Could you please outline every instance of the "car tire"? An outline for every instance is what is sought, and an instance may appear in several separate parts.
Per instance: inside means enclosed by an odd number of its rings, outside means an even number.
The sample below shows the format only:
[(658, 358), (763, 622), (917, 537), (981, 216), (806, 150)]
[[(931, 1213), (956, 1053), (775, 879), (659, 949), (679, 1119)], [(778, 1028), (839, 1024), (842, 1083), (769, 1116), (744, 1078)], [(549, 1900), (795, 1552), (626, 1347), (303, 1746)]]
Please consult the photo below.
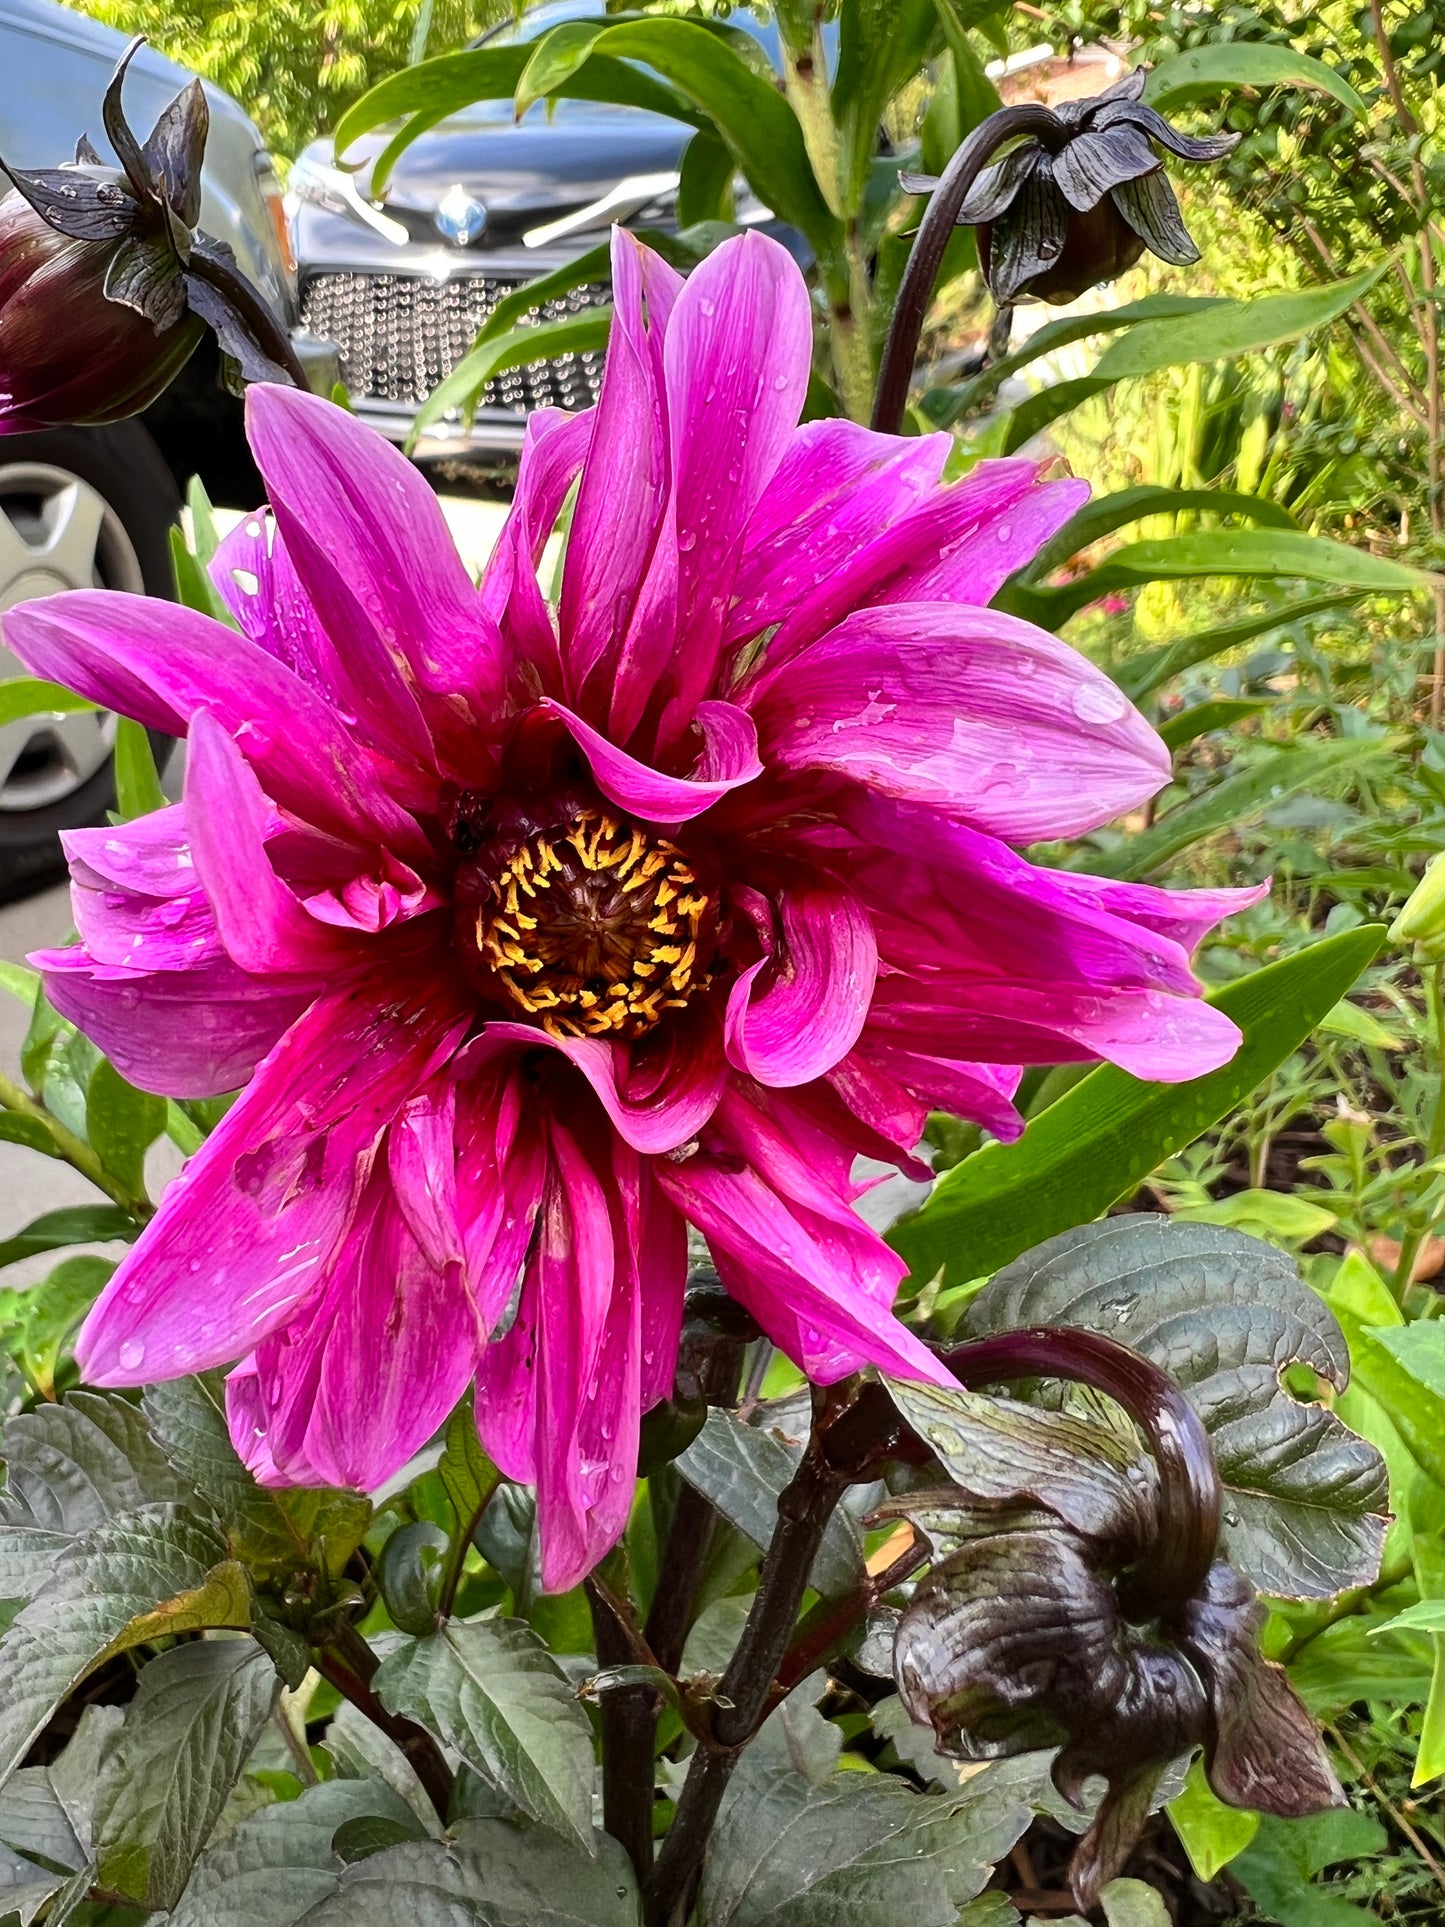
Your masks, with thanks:
[[(94, 428), (66, 427), (0, 438), (0, 611), (34, 597), (80, 587), (100, 587), (169, 598), (175, 594), (168, 536), (182, 506), (174, 479), (150, 435), (137, 422)], [(0, 726), (0, 902), (25, 893), (63, 873), (60, 831), (103, 823), (115, 797), (111, 752), (115, 718), (88, 713)], [(0, 677), (26, 673), (16, 658), (0, 647)], [(169, 738), (153, 735), (159, 765), (172, 746)]]

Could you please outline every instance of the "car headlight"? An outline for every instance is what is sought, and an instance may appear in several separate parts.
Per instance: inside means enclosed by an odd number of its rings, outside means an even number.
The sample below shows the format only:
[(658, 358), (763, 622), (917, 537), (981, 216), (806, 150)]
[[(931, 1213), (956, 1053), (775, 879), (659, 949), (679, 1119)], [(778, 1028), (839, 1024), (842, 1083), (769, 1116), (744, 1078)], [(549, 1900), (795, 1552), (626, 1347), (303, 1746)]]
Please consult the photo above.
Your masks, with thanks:
[(367, 227), (395, 246), (406, 246), (411, 239), (406, 227), (363, 199), (351, 174), (319, 160), (303, 156), (293, 165), (288, 184), (288, 193), (295, 201), (312, 205), (353, 220)]

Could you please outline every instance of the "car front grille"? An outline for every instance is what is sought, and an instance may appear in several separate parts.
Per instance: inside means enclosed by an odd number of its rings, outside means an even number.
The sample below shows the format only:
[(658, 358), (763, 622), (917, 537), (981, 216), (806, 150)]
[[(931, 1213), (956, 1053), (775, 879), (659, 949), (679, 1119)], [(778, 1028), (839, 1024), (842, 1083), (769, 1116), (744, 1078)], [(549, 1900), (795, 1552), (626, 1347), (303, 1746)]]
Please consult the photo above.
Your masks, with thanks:
[[(398, 273), (324, 272), (309, 278), (302, 293), (302, 321), (313, 334), (337, 343), (345, 382), (354, 399), (417, 406), (451, 373), (500, 299), (512, 292), (519, 282), (473, 273), (442, 280)], [(602, 350), (562, 355), (508, 370), (487, 383), (478, 406), (522, 415), (548, 405), (571, 410), (587, 407), (597, 399), (604, 357)], [(560, 320), (610, 300), (607, 287), (590, 283), (528, 311), (529, 321)]]

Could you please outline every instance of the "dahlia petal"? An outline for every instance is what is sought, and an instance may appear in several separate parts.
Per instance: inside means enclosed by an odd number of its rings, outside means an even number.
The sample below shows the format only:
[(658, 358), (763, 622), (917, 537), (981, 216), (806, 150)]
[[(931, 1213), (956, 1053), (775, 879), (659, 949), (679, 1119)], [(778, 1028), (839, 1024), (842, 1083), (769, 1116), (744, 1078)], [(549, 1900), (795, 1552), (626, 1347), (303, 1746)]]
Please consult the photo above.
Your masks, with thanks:
[(892, 1049), (866, 1037), (859, 1051), (882, 1073), (895, 1079), (898, 1085), (926, 1100), (926, 1108), (942, 1109), (980, 1125), (1003, 1142), (1012, 1142), (1023, 1132), (1024, 1120), (1011, 1100), (1021, 1078), (1021, 1066), (958, 1061), (931, 1054)]
[[(379, 435), (342, 409), (317, 396), (294, 389), (254, 383), (247, 391), (247, 435), (301, 579), (314, 598), (323, 560), (360, 603), (381, 636), (405, 664), (417, 688), (444, 698), (480, 724), (494, 717), (501, 692), (501, 642), (486, 618), (433, 491), (417, 469)], [(291, 536), (298, 526), (312, 539), (305, 554), (297, 553)]]
[(672, 489), (668, 515), (619, 666), (610, 718), (617, 739), (626, 742), (661, 685), (670, 697), (661, 739), (671, 742), (690, 726), (698, 700), (713, 687), (747, 520), (785, 453), (805, 399), (812, 349), (811, 307), (802, 275), (786, 249), (754, 230), (724, 243), (691, 273), (668, 318), (663, 349), (672, 458)]
[(404, 1102), (388, 1134), (389, 1173), (397, 1205), (420, 1251), (433, 1268), (440, 1272), (453, 1263), (461, 1269), (465, 1262), (457, 1194), (455, 1140), (456, 1090), (450, 1077), (433, 1083)]
[(756, 778), (763, 770), (757, 756), (757, 729), (747, 713), (724, 701), (704, 701), (697, 706), (696, 719), (705, 741), (696, 777), (676, 777), (654, 770), (619, 748), (568, 708), (549, 700), (540, 705), (560, 719), (586, 757), (599, 788), (618, 808), (647, 821), (671, 824), (683, 822), (699, 815), (731, 790)]
[(352, 1225), (334, 1256), (323, 1290), (295, 1322), (261, 1341), (254, 1358), (267, 1444), (278, 1477), (291, 1484), (307, 1478), (374, 1491), (419, 1449), (445, 1420), (473, 1376), (483, 1341), (457, 1265), (436, 1268), (418, 1245), (383, 1173), (375, 1172)]
[(447, 900), (435, 887), (421, 878), (414, 869), (383, 851), (378, 873), (350, 877), (302, 898), (308, 915), (335, 928), (372, 934), (443, 906)]
[(428, 849), (414, 821), (380, 786), (373, 769), (324, 700), (282, 663), (226, 625), (182, 606), (117, 591), (79, 590), (20, 605), (3, 616), (4, 639), (28, 668), (152, 728), (183, 737), (196, 710), (207, 708), (236, 740), (276, 801), (348, 840), (374, 843), (378, 837), (409, 854)]
[(623, 1141), (639, 1152), (657, 1156), (690, 1141), (712, 1114), (727, 1081), (727, 1067), (707, 1005), (698, 1004), (681, 1013), (679, 1021), (636, 1043), (615, 1043), (599, 1038), (554, 1037), (527, 1024), (500, 1021), (487, 1024), (474, 1046), (478, 1052), (514, 1053), (550, 1047), (568, 1059), (585, 1077)]
[(664, 1193), (649, 1162), (637, 1161), (637, 1191), (619, 1181), (624, 1216), (618, 1246), (621, 1262), (634, 1270), (640, 1305), (641, 1365), (639, 1395), (641, 1412), (673, 1394), (683, 1316), (688, 1260), (686, 1222)]
[(876, 433), (843, 419), (804, 423), (794, 435), (776, 473), (749, 520), (727, 628), (730, 640), (742, 642), (783, 620), (800, 598), (813, 592), (877, 538), (880, 529), (900, 519), (920, 499), (937, 488), (952, 442), (946, 433), (906, 439)]
[[(679, 1165), (658, 1166), (659, 1182), (690, 1221), (703, 1232), (723, 1281), (767, 1333), (815, 1382), (830, 1383), (870, 1364), (896, 1375), (949, 1385), (954, 1381), (933, 1354), (855, 1277), (838, 1267), (835, 1246), (819, 1242), (804, 1214), (790, 1207), (754, 1169), (733, 1170), (701, 1154)], [(860, 1234), (876, 1247), (876, 1266), (893, 1266), (895, 1287), (905, 1267), (859, 1218)]]
[[(88, 1383), (133, 1385), (210, 1368), (251, 1352), (320, 1286), (355, 1210), (360, 1184), (382, 1132), (403, 1103), (449, 1055), (471, 1016), (470, 1000), (451, 982), (429, 983), (413, 963), (374, 972), (366, 985), (322, 997), (296, 1022), (258, 1069), (247, 1089), (163, 1196), (155, 1217), (114, 1274), (85, 1322), (75, 1348)], [(207, 1005), (190, 1004), (190, 1022), (206, 1015)]]
[(339, 700), (337, 657), (299, 580), (275, 521), (264, 511), (257, 511), (238, 522), (220, 541), (208, 570), (215, 587), (243, 634), (282, 663), (330, 702)]
[(665, 320), (683, 285), (681, 277), (623, 227), (613, 227), (611, 248), (614, 313), (594, 432), (571, 525), (559, 612), (568, 687), (575, 700), (593, 667), (612, 656), (626, 634), (664, 513), (670, 478), (667, 405), (661, 348)]
[(902, 603), (857, 613), (795, 658), (765, 675), (747, 695), (767, 764), (796, 769), (826, 769), (890, 796), (927, 803), (943, 814), (1017, 843), (1083, 834), (1147, 799), (1169, 779), (1169, 753), (1143, 718), (1104, 674), (1054, 637), (999, 612), (940, 604)]
[(1022, 458), (982, 461), (960, 481), (925, 493), (899, 516), (885, 520), (867, 542), (814, 579), (783, 611), (760, 666), (760, 674), (786, 661), (840, 623), (847, 615), (879, 602), (944, 599), (928, 589), (911, 592), (909, 584), (945, 568), (953, 585), (949, 598), (983, 606), (1009, 573), (1032, 555), (1014, 536), (1015, 525), (1036, 493), (1055, 505), (1059, 522), (1070, 512), (1056, 492), (1075, 484), (1038, 485), (1039, 463)]
[(61, 1014), (80, 1028), (137, 1088), (176, 1098), (214, 1097), (238, 1089), (305, 1010), (321, 986), (289, 980), (278, 984), (247, 976), (219, 951), (218, 941), (186, 969), (143, 970), (104, 964), (75, 947), (31, 954), (30, 962), (43, 973), (47, 997)]
[(535, 411), (527, 419), (513, 504), (482, 576), (479, 594), (484, 611), (504, 630), (515, 673), (520, 669), (521, 693), (530, 700), (543, 693), (564, 694), (566, 689), (557, 633), (535, 571), (569, 490), (581, 471), (591, 443), (596, 410), (570, 416), (555, 408)]
[(62, 844), (73, 870), (78, 863), (94, 875), (89, 887), (100, 888), (106, 885), (148, 897), (186, 896), (197, 887), (183, 805), (171, 804), (128, 823), (60, 832)]
[(531, 1111), (530, 1088), (513, 1064), (493, 1064), (479, 1076), (467, 1076), (463, 1066), (475, 1059), (471, 1045), (454, 1068), (458, 1083), (455, 1190), (467, 1273), (485, 1329), (494, 1327), (509, 1305), (531, 1242), (546, 1175), (546, 1146)]
[(729, 994), (725, 1026), (728, 1058), (736, 1067), (769, 1086), (801, 1085), (825, 1073), (853, 1048), (866, 1019), (877, 973), (877, 948), (870, 920), (854, 893), (831, 878), (800, 874), (779, 892), (781, 942), (764, 939), (769, 953), (740, 973)]
[[(879, 592), (877, 600), (884, 603), (907, 601), (952, 601), (986, 606), (1009, 577), (1029, 562), (1090, 497), (1088, 481), (1066, 478), (1033, 485), (1011, 510), (980, 521), (971, 539), (953, 547), (944, 539), (936, 555), (928, 555), (926, 546), (911, 564), (901, 567)], [(927, 524), (928, 508), (917, 511), (917, 522)]]
[(259, 1484), (269, 1487), (283, 1486), (289, 1483), (305, 1486), (318, 1486), (325, 1483), (319, 1473), (298, 1454), (288, 1463), (288, 1476), (283, 1476), (276, 1467), (266, 1434), (266, 1414), (254, 1353), (235, 1367), (227, 1376), (225, 1383), (225, 1405), (228, 1431), (237, 1454)]
[(87, 961), (123, 967), (130, 971), (187, 970), (223, 955), (214, 915), (197, 877), (183, 808), (177, 804), (126, 825), (61, 833), (72, 877), (71, 907)]
[(319, 972), (355, 959), (355, 947), (313, 920), (277, 875), (266, 854), (265, 835), (274, 815), (255, 775), (233, 740), (208, 711), (200, 710), (192, 720), (185, 776), (185, 804), (197, 874), (211, 905), (223, 946), (239, 968), (256, 975)]
[(1221, 890), (1187, 889), (1171, 890), (1143, 884), (1125, 883), (1069, 871), (1048, 872), (1050, 886), (1059, 898), (1132, 923), (1191, 953), (1217, 924), (1256, 905), (1270, 894), (1271, 883)]

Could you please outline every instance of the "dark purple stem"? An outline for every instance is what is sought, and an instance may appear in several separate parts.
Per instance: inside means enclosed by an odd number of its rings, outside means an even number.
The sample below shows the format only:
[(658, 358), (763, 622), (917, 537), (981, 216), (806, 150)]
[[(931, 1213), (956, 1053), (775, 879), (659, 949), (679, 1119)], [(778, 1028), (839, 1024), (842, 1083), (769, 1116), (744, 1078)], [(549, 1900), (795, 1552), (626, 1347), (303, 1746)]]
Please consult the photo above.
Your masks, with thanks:
[(881, 364), (871, 423), (878, 432), (897, 433), (901, 425), (924, 320), (943, 255), (966, 197), (985, 166), (1005, 143), (1029, 134), (1052, 146), (1063, 136), (1063, 127), (1051, 110), (1034, 102), (1001, 108), (981, 122), (958, 147), (932, 195), (917, 234), (900, 287)]
[(1199, 1592), (1215, 1558), (1221, 1523), (1222, 1489), (1206, 1428), (1175, 1383), (1149, 1360), (1103, 1334), (1071, 1328), (1034, 1328), (977, 1339), (943, 1354), (943, 1361), (963, 1385), (973, 1388), (1025, 1377), (1062, 1379), (1086, 1384), (1114, 1398), (1143, 1430), (1157, 1465), (1159, 1481), (1159, 1532), (1149, 1553), (1147, 1570), (1138, 1575), (1139, 1590), (1154, 1611), (1164, 1618)]

